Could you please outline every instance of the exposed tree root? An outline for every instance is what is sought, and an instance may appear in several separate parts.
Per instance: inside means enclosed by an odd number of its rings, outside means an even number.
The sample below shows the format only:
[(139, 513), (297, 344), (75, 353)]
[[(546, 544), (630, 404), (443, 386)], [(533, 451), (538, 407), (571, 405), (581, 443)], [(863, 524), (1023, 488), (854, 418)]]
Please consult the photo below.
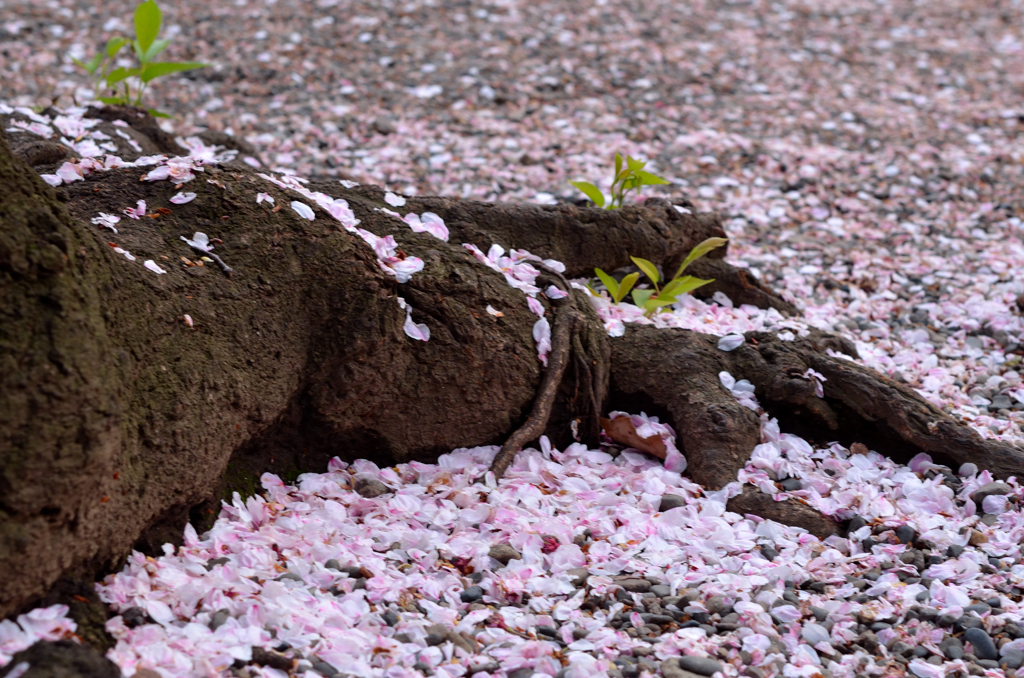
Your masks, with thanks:
[(516, 453), (528, 442), (536, 439), (544, 433), (551, 415), (556, 395), (572, 353), (574, 328), (582, 317), (571, 304), (564, 304), (558, 309), (552, 331), (552, 345), (544, 375), (530, 414), (525, 423), (510, 434), (492, 462), (491, 470), (497, 479), (501, 478), (513, 460)]
[[(613, 342), (610, 407), (630, 411), (643, 410), (666, 418), (677, 430), (679, 448), (688, 458), (690, 476), (704, 487), (715, 490), (734, 480), (760, 438), (759, 420), (752, 411), (739, 405), (719, 380), (722, 370), (754, 384), (761, 407), (780, 420), (782, 427), (821, 445), (835, 440), (847, 446), (858, 442), (903, 462), (923, 451), (941, 463), (973, 462), (999, 477), (1024, 476), (1024, 451), (1003, 442), (983, 439), (972, 429), (952, 419), (908, 387), (844, 358), (829, 354), (829, 350), (850, 355), (856, 350), (841, 338), (814, 331), (805, 339), (784, 342), (771, 333), (748, 333), (746, 343), (730, 353), (717, 348), (718, 337), (684, 330), (665, 330), (642, 326), (629, 326), (624, 337)], [(750, 488), (730, 502), (730, 510), (761, 515), (805, 527), (814, 533), (833, 530), (834, 522), (798, 502), (778, 503)], [(803, 376), (811, 368), (825, 377), (823, 398), (817, 396), (815, 382)]]

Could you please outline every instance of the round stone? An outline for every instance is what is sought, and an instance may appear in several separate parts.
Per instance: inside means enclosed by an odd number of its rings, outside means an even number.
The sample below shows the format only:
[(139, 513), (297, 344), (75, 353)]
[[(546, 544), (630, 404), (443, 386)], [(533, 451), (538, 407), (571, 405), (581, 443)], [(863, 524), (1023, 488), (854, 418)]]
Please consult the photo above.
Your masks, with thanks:
[(509, 561), (521, 559), (522, 555), (508, 543), (501, 543), (490, 548), (488, 555), (503, 565), (507, 565)]
[(901, 525), (895, 529), (895, 535), (898, 541), (903, 544), (911, 544), (917, 535), (916, 531), (909, 525)]
[(980, 659), (997, 660), (999, 657), (999, 653), (993, 641), (986, 631), (980, 628), (968, 628), (964, 633), (963, 638), (971, 643), (974, 650), (974, 654)]
[(659, 512), (664, 512), (676, 508), (682, 507), (686, 505), (686, 499), (681, 496), (673, 494), (667, 494), (662, 497), (659, 507)]
[(1005, 668), (1012, 669), (1017, 669), (1024, 665), (1024, 651), (1016, 650), (1009, 650), (1000, 660), (1000, 665)]
[(479, 586), (471, 586), (463, 591), (460, 595), (461, 602), (470, 603), (475, 602), (481, 599), (484, 594), (483, 588)]
[(714, 673), (722, 671), (722, 667), (720, 663), (712, 659), (708, 658), (689, 656), (681, 656), (679, 659), (679, 665), (681, 669), (705, 676), (712, 676)]

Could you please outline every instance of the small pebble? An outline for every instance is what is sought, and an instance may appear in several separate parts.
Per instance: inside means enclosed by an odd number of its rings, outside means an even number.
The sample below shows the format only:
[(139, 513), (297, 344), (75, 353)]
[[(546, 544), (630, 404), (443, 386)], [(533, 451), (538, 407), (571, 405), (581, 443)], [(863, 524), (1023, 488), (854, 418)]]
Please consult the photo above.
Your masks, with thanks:
[(354, 480), (353, 489), (361, 496), (365, 498), (374, 498), (392, 492), (387, 486), (378, 479), (367, 476), (359, 476)]
[(971, 643), (975, 655), (981, 659), (995, 660), (999, 658), (999, 653), (992, 639), (987, 632), (980, 628), (969, 628), (964, 632), (963, 639)]
[(913, 542), (917, 535), (916, 531), (910, 525), (901, 525), (895, 529), (895, 535), (898, 541), (903, 544), (909, 544)]
[(481, 600), (485, 592), (481, 586), (472, 586), (461, 592), (460, 597), (461, 601), (465, 603), (472, 603)]
[(676, 508), (686, 506), (686, 499), (681, 496), (673, 494), (663, 495), (658, 509), (661, 513)]
[(507, 565), (509, 561), (522, 559), (522, 555), (517, 550), (507, 543), (502, 543), (491, 547), (488, 554), (489, 556), (503, 565)]

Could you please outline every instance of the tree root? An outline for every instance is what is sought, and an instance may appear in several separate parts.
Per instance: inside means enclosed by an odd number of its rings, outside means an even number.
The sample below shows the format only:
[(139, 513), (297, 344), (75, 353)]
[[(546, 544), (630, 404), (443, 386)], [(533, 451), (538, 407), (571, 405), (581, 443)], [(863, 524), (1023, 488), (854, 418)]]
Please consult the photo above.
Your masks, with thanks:
[[(688, 460), (688, 472), (696, 483), (715, 490), (734, 480), (760, 439), (759, 417), (739, 404), (719, 380), (720, 371), (752, 382), (760, 405), (786, 429), (822, 446), (836, 440), (848, 447), (859, 442), (902, 463), (919, 453), (928, 453), (940, 464), (972, 462), (1000, 477), (1024, 476), (1024, 450), (1000, 441), (982, 439), (974, 430), (954, 420), (908, 387), (828, 351), (854, 355), (855, 349), (844, 339), (819, 332), (795, 341), (781, 341), (772, 333), (748, 333), (744, 344), (730, 353), (717, 348), (718, 337), (685, 330), (668, 330), (629, 325), (625, 335), (613, 343), (609, 408), (659, 415), (676, 428), (678, 446)], [(835, 533), (836, 522), (795, 501), (776, 502), (753, 488), (745, 488), (744, 494), (730, 501), (730, 510), (757, 515), (804, 527), (813, 533)], [(816, 395), (816, 383), (803, 376), (811, 368), (825, 377), (823, 398)]]
[(582, 317), (571, 304), (565, 304), (558, 309), (552, 331), (552, 347), (542, 382), (530, 414), (525, 423), (513, 432), (502, 446), (492, 462), (491, 470), (497, 479), (501, 478), (519, 450), (528, 442), (537, 438), (544, 433), (550, 419), (556, 396), (571, 355), (574, 329)]

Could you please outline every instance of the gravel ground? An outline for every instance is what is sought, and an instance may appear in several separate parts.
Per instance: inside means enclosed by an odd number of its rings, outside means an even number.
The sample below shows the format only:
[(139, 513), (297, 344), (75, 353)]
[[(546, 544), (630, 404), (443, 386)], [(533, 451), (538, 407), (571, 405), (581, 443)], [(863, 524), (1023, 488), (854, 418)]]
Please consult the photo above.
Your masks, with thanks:
[[(1021, 379), (1024, 162), (1024, 6), (1019, 2), (570, 3), (505, 1), (488, 3), (187, 2), (163, 8), (175, 41), (170, 57), (206, 60), (214, 66), (154, 86), (152, 104), (174, 113), (173, 131), (226, 130), (252, 141), (275, 172), (383, 183), (396, 192), (544, 202), (573, 198), (567, 179), (606, 177), (614, 150), (643, 157), (674, 184), (659, 191), (723, 213), (732, 237), (730, 261), (750, 268), (805, 309), (802, 322), (721, 301), (708, 305), (690, 299), (650, 321), (633, 308), (596, 302), (613, 335), (625, 320), (725, 333), (763, 327), (799, 335), (808, 325), (836, 330), (856, 341), (864, 363), (904, 381), (987, 436), (1021, 441), (1024, 401)], [(281, 676), (288, 672), (397, 676), (661, 675), (682, 678), (722, 671), (729, 678), (1010, 675), (1024, 662), (1021, 488), (971, 468), (945, 469), (919, 458), (906, 467), (834, 446), (818, 451), (765, 418), (762, 442), (739, 479), (853, 522), (851, 536), (820, 541), (796, 530), (724, 513), (724, 495), (708, 494), (633, 451), (544, 450), (522, 455), (501, 485), (471, 486), (494, 450), (459, 451), (434, 464), (379, 469), (364, 463), (302, 478), (295, 488), (266, 477), (266, 498), (237, 500), (208, 535), (189, 535), (185, 548), (157, 561), (138, 557), (100, 589), (119, 615), (110, 624), (120, 643), (111, 655), (127, 674)], [(88, 93), (64, 55), (87, 52), (125, 25), (132, 3), (0, 2), (0, 98), (9, 105), (70, 104)], [(0, 623), (0, 654), (69, 629), (59, 610), (41, 610), (15, 626)], [(735, 374), (722, 382), (754, 410), (758, 407)]]

